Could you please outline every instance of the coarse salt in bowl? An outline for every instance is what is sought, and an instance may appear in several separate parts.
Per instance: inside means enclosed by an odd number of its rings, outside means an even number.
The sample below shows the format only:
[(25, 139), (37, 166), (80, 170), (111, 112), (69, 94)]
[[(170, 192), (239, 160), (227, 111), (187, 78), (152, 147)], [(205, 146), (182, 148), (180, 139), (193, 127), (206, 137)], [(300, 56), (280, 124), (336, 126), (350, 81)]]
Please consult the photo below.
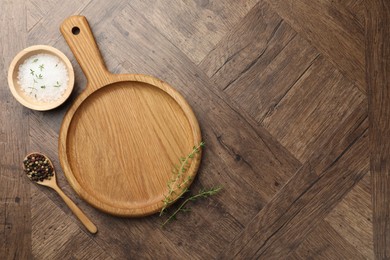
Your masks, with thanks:
[(64, 103), (70, 95), (73, 89), (74, 83), (74, 73), (73, 68), (68, 58), (60, 51), (53, 47), (45, 45), (36, 45), (27, 48), (18, 53), (13, 60), (10, 65), (8, 73), (8, 83), (13, 96), (23, 105), (31, 109), (43, 111), (52, 109), (57, 107)]

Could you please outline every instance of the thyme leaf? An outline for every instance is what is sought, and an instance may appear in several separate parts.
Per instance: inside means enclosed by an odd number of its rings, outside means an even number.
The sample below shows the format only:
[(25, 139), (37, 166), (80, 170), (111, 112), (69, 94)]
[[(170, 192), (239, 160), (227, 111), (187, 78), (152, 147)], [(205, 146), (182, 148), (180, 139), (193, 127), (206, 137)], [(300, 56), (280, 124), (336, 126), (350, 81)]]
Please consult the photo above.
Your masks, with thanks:
[(57, 80), (56, 83), (54, 86), (55, 87), (60, 87), (61, 85)]
[(214, 195), (218, 193), (222, 188), (223, 187), (213, 187), (209, 189), (202, 188), (197, 194), (191, 196), (184, 201), (168, 218), (163, 222), (162, 227), (163, 227), (168, 223), (173, 220), (176, 219), (177, 214), (180, 212), (189, 212), (192, 210), (189, 208), (185, 207), (188, 202), (193, 201), (200, 199), (209, 197)]
[[(195, 154), (199, 153), (202, 147), (206, 144), (202, 141), (198, 146), (194, 146), (192, 151), (185, 157), (181, 157), (179, 160), (180, 165), (174, 165), (172, 172), (173, 176), (167, 183), (168, 188), (168, 192), (165, 196), (164, 203), (164, 205), (160, 212), (160, 217), (164, 212), (164, 210), (174, 202), (174, 195), (179, 192), (182, 187), (191, 182), (191, 175), (183, 179), (183, 174), (188, 170), (190, 159), (191, 161)], [(180, 195), (181, 195), (187, 191), (183, 190)]]
[[(164, 205), (160, 212), (161, 217), (166, 211), (167, 207), (168, 207), (175, 202), (176, 198), (180, 198), (184, 199), (185, 195), (189, 192), (188, 185), (192, 180), (191, 176), (184, 177), (184, 175), (188, 169), (190, 165), (190, 161), (195, 157), (206, 144), (202, 141), (198, 146), (194, 146), (192, 151), (185, 157), (179, 158), (180, 165), (174, 165), (172, 172), (174, 177), (167, 182), (168, 192), (164, 196), (163, 201)], [(174, 220), (179, 212), (188, 212), (192, 210), (186, 206), (188, 202), (197, 200), (202, 198), (206, 198), (213, 195), (217, 194), (223, 187), (213, 187), (208, 189), (202, 188), (198, 193), (191, 196), (184, 200), (178, 208), (163, 222), (162, 227), (171, 221)]]

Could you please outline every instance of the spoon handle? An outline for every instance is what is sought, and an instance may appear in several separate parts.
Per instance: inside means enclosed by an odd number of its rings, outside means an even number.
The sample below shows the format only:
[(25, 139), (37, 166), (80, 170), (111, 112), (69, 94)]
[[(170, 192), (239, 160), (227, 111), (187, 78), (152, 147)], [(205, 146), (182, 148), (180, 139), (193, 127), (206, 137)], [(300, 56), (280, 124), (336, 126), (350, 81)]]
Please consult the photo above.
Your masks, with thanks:
[(68, 206), (72, 211), (84, 225), (90, 233), (94, 233), (93, 234), (97, 232), (97, 228), (91, 221), (82, 211), (58, 186), (55, 186), (54, 190), (58, 191), (57, 192)]

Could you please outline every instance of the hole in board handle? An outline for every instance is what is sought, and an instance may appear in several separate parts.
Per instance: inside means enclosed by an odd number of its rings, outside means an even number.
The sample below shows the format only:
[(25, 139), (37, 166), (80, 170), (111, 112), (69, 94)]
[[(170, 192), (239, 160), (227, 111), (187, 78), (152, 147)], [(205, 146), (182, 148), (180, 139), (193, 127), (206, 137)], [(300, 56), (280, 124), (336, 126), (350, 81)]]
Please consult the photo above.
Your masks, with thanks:
[(81, 32), (80, 31), (79, 27), (75, 26), (77, 27), (73, 27), (72, 29), (72, 33), (73, 35), (77, 35)]

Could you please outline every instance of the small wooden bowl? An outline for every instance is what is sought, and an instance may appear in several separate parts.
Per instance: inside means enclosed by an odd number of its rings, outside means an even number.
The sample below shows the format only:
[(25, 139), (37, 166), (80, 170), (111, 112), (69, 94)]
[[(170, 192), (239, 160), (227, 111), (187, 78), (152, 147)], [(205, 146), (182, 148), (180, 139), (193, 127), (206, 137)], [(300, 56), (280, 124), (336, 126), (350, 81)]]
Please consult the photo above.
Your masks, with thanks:
[[(9, 87), (14, 97), (24, 106), (34, 110), (44, 111), (56, 108), (65, 102), (70, 95), (73, 89), (75, 77), (74, 76), (74, 71), (71, 63), (67, 57), (62, 52), (55, 48), (50, 46), (44, 45), (35, 45), (27, 48), (18, 53), (12, 61), (9, 67), (8, 76), (8, 81)], [(29, 96), (23, 91), (18, 83), (18, 74), (19, 66), (24, 63), (25, 60), (32, 56), (39, 54), (49, 54), (57, 56), (65, 65), (67, 69), (68, 73), (68, 85), (64, 93), (61, 98), (55, 101), (51, 102), (47, 102), (39, 101)]]

